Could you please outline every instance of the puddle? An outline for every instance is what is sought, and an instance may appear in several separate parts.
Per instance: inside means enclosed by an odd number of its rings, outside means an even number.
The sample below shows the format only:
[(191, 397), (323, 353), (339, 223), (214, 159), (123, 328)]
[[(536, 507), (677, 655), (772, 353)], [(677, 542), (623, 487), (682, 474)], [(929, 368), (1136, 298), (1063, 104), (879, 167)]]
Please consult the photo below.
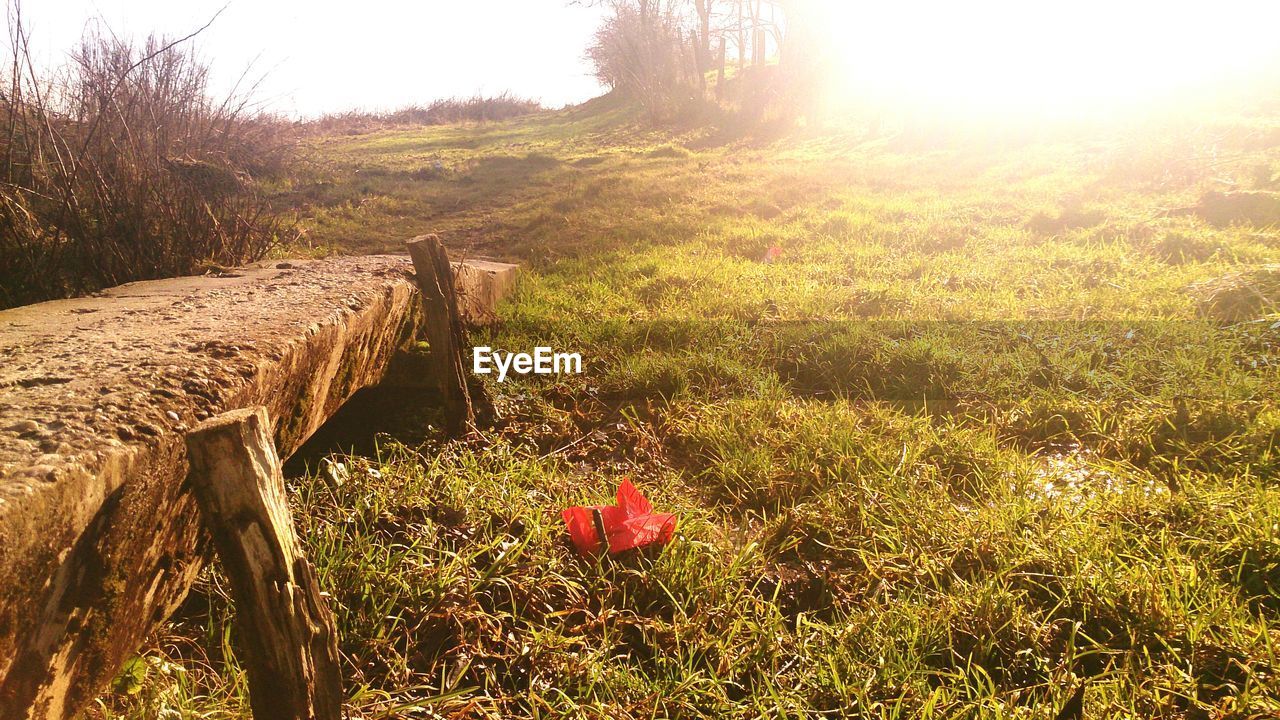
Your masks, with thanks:
[(1094, 497), (1119, 495), (1124, 493), (1137, 491), (1149, 496), (1169, 493), (1168, 487), (1150, 478), (1140, 483), (1133, 477), (1119, 477), (1106, 467), (1103, 461), (1085, 447), (1033, 456), (1032, 460), (1035, 464), (1026, 494), (1032, 499), (1078, 504)]

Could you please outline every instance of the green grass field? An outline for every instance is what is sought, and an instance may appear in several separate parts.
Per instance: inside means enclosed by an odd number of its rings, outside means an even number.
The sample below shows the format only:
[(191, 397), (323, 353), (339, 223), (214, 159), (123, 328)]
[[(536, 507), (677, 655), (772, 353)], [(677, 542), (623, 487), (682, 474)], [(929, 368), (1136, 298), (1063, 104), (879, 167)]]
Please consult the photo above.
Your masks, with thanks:
[[(339, 619), (352, 717), (889, 717), (1054, 718), (1073, 696), (1082, 697), (1084, 717), (1261, 718), (1280, 712), (1280, 226), (1266, 217), (1280, 184), (1280, 119), (1244, 118), (1032, 137), (807, 128), (777, 138), (636, 128), (624, 107), (603, 102), (500, 124), (398, 130), (310, 141), (307, 167), (278, 198), (304, 218), (309, 252), (399, 252), (406, 237), (438, 231), (456, 254), (485, 254), (524, 262), (524, 280), (497, 327), (474, 339), (513, 351), (544, 345), (584, 354), (586, 374), (490, 385), (505, 420), (474, 441), (447, 443), (422, 426), (378, 438), (376, 450), (334, 459), (348, 480), (336, 491), (316, 475), (291, 480), (298, 526)], [(224, 582), (209, 572), (180, 615), (99, 704), (99, 717), (248, 717), (245, 680), (235, 660)], [(607, 502), (626, 476), (681, 523), (665, 551), (585, 560), (569, 547), (558, 512), (568, 505)]]

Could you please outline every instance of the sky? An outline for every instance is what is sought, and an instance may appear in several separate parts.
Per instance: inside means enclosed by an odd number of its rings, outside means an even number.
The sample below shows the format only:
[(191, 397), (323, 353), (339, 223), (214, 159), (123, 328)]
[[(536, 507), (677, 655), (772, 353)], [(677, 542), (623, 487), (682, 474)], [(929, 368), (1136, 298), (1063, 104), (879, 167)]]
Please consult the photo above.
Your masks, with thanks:
[(553, 107), (580, 102), (602, 93), (582, 56), (601, 15), (598, 9), (571, 5), (564, 0), (24, 0), (23, 11), (33, 50), (42, 63), (62, 62), (90, 21), (99, 20), (117, 34), (144, 38), (150, 31), (179, 38), (202, 26), (225, 6), (217, 20), (194, 41), (194, 47), (211, 66), (215, 92), (227, 92), (248, 68), (250, 77), (263, 80), (257, 95), (274, 111), (303, 116), (353, 109), (390, 109), (443, 97), (512, 91)]
[[(215, 93), (227, 92), (248, 68), (248, 78), (264, 80), (255, 96), (276, 112), (302, 117), (354, 109), (385, 110), (444, 97), (513, 92), (555, 107), (584, 101), (602, 92), (583, 56), (603, 11), (560, 0), (22, 0), (36, 56), (48, 65), (63, 61), (89, 22), (100, 22), (117, 34), (138, 37), (154, 32), (178, 38), (200, 27), (221, 10), (213, 24), (196, 38), (194, 47), (212, 67)], [(834, 79), (847, 99), (907, 103), (957, 112), (1005, 113), (1027, 108), (1052, 114), (1074, 113), (1094, 107), (1151, 106), (1153, 99), (1186, 87), (1202, 94), (1280, 59), (1280, 0), (898, 0), (894, 2), (819, 0), (826, 29), (834, 31)]]
[(837, 45), (845, 80), (863, 93), (911, 93), (929, 96), (950, 108), (969, 103), (990, 110), (1005, 110), (1011, 105), (1069, 106), (1085, 103), (1114, 105), (1129, 102), (1140, 103), (1190, 87), (1200, 92), (1224, 86), (1280, 59), (1280, 0), (900, 0), (891, 3), (826, 0), (830, 26), (841, 28)]

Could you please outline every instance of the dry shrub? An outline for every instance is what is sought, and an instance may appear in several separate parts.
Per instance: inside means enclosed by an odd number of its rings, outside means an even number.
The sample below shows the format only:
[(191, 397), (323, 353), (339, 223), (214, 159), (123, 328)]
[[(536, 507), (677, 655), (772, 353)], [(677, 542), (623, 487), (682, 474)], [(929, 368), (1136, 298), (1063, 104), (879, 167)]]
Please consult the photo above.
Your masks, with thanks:
[(301, 125), (306, 132), (317, 135), (360, 134), (388, 128), (451, 124), (470, 122), (497, 122), (536, 113), (544, 109), (538, 101), (506, 93), (495, 96), (476, 95), (470, 98), (450, 98), (436, 100), (426, 106), (416, 105), (407, 106), (394, 111), (382, 113), (356, 110), (326, 115)]
[(1207, 317), (1220, 321), (1235, 322), (1251, 320), (1280, 311), (1280, 264), (1268, 264), (1234, 273), (1212, 280), (1196, 284), (1193, 289), (1198, 298), (1201, 313)]
[(83, 293), (129, 281), (187, 274), (208, 263), (235, 265), (260, 258), (293, 227), (272, 213), (258, 185), (259, 178), (283, 173), (289, 157), (288, 126), (253, 109), (245, 97), (213, 100), (207, 92), (208, 70), (188, 49), (153, 37), (140, 46), (94, 31), (87, 32), (67, 67), (41, 75), (32, 64), (18, 6), (11, 8), (11, 80), (0, 96), (0, 174), (0, 308)]
[(702, 86), (695, 47), (689, 43), (684, 24), (687, 19), (683, 4), (677, 0), (613, 0), (607, 4), (610, 10), (586, 53), (600, 82), (613, 90), (640, 103), (653, 122), (664, 121), (685, 113), (700, 97)]

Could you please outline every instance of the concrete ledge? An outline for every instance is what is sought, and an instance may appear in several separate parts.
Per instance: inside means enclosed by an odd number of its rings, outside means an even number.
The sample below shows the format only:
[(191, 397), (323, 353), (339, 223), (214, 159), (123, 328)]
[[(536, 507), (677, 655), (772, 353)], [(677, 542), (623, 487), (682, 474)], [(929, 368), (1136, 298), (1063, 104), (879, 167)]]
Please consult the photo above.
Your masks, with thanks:
[[(392, 356), (416, 334), (421, 316), (408, 257), (375, 256), (264, 264), (226, 274), (128, 284), (88, 298), (51, 302), (0, 312), (0, 718), (68, 718), (90, 701), (153, 629), (173, 612), (201, 567), (205, 540), (185, 478), (184, 433), (202, 419), (229, 410), (259, 404), (269, 407), (279, 452), (287, 458), (356, 391), (380, 381)], [(466, 264), (457, 274), (459, 295), (474, 299), (472, 321), (492, 318), (493, 306), (511, 287), (513, 267)]]
[(464, 263), (454, 263), (455, 285), (457, 291), (459, 312), (465, 322), (476, 326), (489, 324), (496, 319), (495, 311), (500, 301), (513, 291), (516, 278), (515, 266), (509, 264), (485, 260), (468, 260)]

